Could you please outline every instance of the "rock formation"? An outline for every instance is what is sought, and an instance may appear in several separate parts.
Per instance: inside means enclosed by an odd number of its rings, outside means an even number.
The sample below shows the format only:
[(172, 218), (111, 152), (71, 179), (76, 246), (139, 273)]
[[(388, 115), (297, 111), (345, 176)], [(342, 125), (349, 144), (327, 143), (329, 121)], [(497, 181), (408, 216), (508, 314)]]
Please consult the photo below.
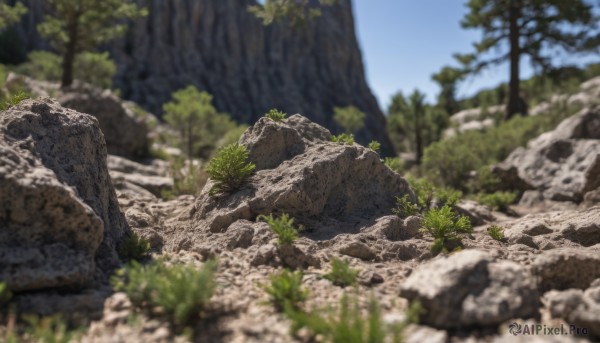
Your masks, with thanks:
[[(214, 101), (218, 110), (229, 113), (239, 122), (251, 124), (271, 108), (277, 108), (288, 113), (304, 113), (312, 120), (331, 129), (337, 128), (332, 119), (333, 107), (354, 105), (366, 113), (366, 127), (357, 136), (363, 144), (375, 139), (382, 143), (382, 153), (391, 154), (392, 146), (386, 134), (384, 117), (366, 82), (362, 59), (355, 32), (351, 0), (342, 0), (335, 6), (323, 8), (323, 16), (301, 28), (279, 23), (266, 28), (247, 10), (248, 6), (256, 4), (256, 0), (188, 0), (178, 1), (156, 0), (151, 1), (139, 0), (140, 4), (148, 7), (150, 15), (133, 23), (127, 36), (109, 48), (118, 64), (118, 73), (115, 85), (121, 89), (125, 98), (133, 100), (154, 113), (161, 113), (162, 104), (169, 101), (172, 92), (192, 84), (214, 95)], [(22, 39), (28, 48), (43, 48), (43, 43), (33, 29), (44, 13), (40, 0), (27, 0), (31, 9), (20, 29)]]
[(106, 146), (97, 121), (91, 116), (63, 108), (57, 103), (49, 99), (27, 100), (0, 115), (0, 278), (14, 291), (34, 290), (53, 287), (81, 287), (97, 276), (103, 277), (102, 272), (109, 272), (120, 264), (115, 249), (124, 235), (129, 235), (129, 229), (119, 208), (106, 165)]

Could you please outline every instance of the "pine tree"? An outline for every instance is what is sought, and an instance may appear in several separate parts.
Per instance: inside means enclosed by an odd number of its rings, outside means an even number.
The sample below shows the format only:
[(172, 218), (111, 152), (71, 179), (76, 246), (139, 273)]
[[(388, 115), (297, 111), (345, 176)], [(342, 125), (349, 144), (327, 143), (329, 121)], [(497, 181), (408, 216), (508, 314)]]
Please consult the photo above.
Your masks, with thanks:
[(27, 9), (22, 3), (18, 2), (12, 7), (5, 3), (5, 0), (0, 0), (0, 31), (14, 24), (19, 21), (22, 16), (27, 13)]
[(447, 66), (445, 66), (437, 73), (432, 75), (432, 80), (440, 86), (441, 90), (438, 96), (438, 106), (444, 109), (447, 115), (450, 116), (459, 111), (460, 107), (456, 98), (456, 91), (457, 83), (464, 79), (464, 74), (460, 69)]
[(136, 5), (125, 0), (45, 0), (51, 11), (38, 26), (38, 30), (43, 37), (49, 40), (53, 47), (62, 54), (62, 87), (71, 85), (73, 78), (73, 65), (77, 54), (86, 51), (94, 50), (100, 45), (110, 41), (124, 34), (127, 28), (125, 20), (138, 18), (147, 14), (146, 9), (141, 9)]
[[(313, 19), (321, 15), (320, 7), (312, 5), (310, 0), (265, 0), (263, 5), (257, 5), (249, 6), (249, 11), (262, 21), (264, 25), (269, 25), (275, 22), (286, 21), (290, 22), (294, 26), (305, 24), (307, 20)], [(339, 0), (319, 0), (319, 5), (330, 6), (337, 2)]]
[[(469, 0), (467, 4), (469, 11), (461, 22), (462, 27), (468, 29), (478, 29), (483, 31), (483, 38), (474, 44), (475, 53), (455, 56), (471, 72), (476, 73), (487, 67), (510, 61), (509, 96), (506, 115), (507, 119), (524, 110), (520, 97), (520, 61), (523, 56), (528, 56), (534, 66), (546, 70), (552, 67), (550, 55), (559, 49), (570, 53), (581, 52), (596, 47), (598, 43), (596, 28), (597, 19), (594, 15), (592, 6), (584, 0)], [(492, 50), (500, 52), (492, 57), (487, 55)], [(508, 46), (508, 52), (502, 51), (504, 46)]]

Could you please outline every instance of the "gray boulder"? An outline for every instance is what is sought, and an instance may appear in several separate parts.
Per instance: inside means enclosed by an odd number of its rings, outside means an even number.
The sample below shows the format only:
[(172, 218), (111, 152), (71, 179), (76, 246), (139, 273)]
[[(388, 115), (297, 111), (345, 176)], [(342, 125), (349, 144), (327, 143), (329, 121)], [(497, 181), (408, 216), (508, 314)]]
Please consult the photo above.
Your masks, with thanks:
[(532, 265), (532, 272), (538, 280), (540, 290), (545, 291), (554, 289), (561, 290), (572, 288), (582, 289), (586, 289), (595, 279), (600, 278), (600, 245), (597, 249), (588, 249), (574, 248), (556, 249), (544, 252), (535, 259)]
[(421, 318), (422, 323), (438, 328), (448, 329), (472, 326), (496, 326), (512, 318), (524, 318), (536, 316), (539, 308), (539, 295), (534, 281), (527, 269), (516, 263), (508, 261), (497, 261), (487, 252), (476, 250), (466, 250), (446, 257), (442, 257), (418, 267), (400, 287), (400, 295), (412, 301), (419, 300), (426, 311)]
[(549, 292), (544, 295), (544, 300), (553, 318), (559, 318), (563, 319), (568, 323), (588, 331), (585, 334), (600, 337), (600, 282), (595, 287), (591, 287), (586, 290), (574, 289), (570, 289), (563, 291), (558, 291), (554, 290)]
[(600, 187), (600, 113), (598, 107), (590, 109), (585, 109), (573, 116), (563, 121), (555, 130), (548, 132), (529, 142), (527, 148), (519, 148), (512, 152), (507, 159), (493, 168), (493, 172), (508, 186), (523, 191), (534, 189), (540, 192), (541, 196), (540, 200), (563, 201), (578, 203), (582, 201), (585, 194)]
[(141, 118), (136, 116), (131, 107), (127, 105), (109, 90), (101, 90), (85, 85), (76, 83), (73, 87), (63, 91), (58, 97), (59, 102), (65, 107), (84, 113), (90, 114), (96, 117), (100, 125), (101, 130), (105, 137), (108, 153), (131, 158), (138, 158), (148, 156), (149, 149), (148, 132), (148, 128), (145, 121)]
[(395, 204), (395, 197), (407, 194), (414, 197), (405, 180), (383, 164), (376, 153), (359, 145), (343, 145), (329, 141), (329, 132), (298, 114), (281, 123), (276, 123), (266, 118), (261, 119), (245, 133), (241, 140), (248, 148), (251, 161), (258, 166), (257, 171), (244, 187), (233, 193), (220, 196), (210, 196), (209, 191), (213, 184), (210, 179), (198, 199), (194, 217), (197, 228), (214, 232), (224, 232), (234, 222), (240, 219), (252, 220), (261, 214), (286, 212), (316, 234), (320, 231), (317, 227), (328, 226), (320, 233), (334, 234), (342, 230), (357, 230), (360, 222), (373, 221), (383, 215), (390, 213)]
[(0, 281), (6, 282), (13, 291), (33, 290), (54, 287), (79, 287), (88, 283), (95, 277), (104, 277), (119, 264), (115, 249), (123, 236), (129, 234), (129, 229), (119, 208), (106, 165), (106, 146), (96, 118), (64, 108), (50, 99), (35, 100), (27, 100), (2, 113), (0, 120)]

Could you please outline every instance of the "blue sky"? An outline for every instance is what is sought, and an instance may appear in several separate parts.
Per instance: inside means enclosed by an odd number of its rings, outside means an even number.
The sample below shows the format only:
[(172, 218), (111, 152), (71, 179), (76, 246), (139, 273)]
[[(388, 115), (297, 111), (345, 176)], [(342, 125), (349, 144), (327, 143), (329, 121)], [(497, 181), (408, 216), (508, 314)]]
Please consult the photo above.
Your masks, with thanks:
[[(406, 94), (417, 88), (428, 94), (428, 100), (433, 101), (438, 91), (436, 84), (431, 81), (431, 75), (445, 65), (455, 65), (452, 54), (456, 52), (466, 53), (472, 51), (472, 43), (480, 38), (480, 32), (475, 30), (465, 30), (460, 27), (460, 21), (467, 11), (464, 0), (353, 0), (355, 17), (359, 42), (362, 50), (368, 81), (384, 112), (392, 95), (401, 90)], [(504, 64), (485, 71), (476, 77), (471, 77), (459, 86), (459, 95), (469, 95), (484, 87), (490, 87), (508, 79), (508, 65)], [(522, 64), (521, 77), (529, 77), (533, 72), (525, 59)], [(555, 62), (559, 63), (569, 61), (569, 57), (561, 57)]]

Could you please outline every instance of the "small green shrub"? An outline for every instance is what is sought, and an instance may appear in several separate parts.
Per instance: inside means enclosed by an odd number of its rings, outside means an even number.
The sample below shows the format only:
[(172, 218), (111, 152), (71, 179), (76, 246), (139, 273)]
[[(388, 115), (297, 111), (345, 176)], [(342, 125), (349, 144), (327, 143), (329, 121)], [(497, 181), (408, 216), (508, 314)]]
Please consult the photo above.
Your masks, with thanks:
[(286, 314), (292, 322), (291, 330), (294, 335), (302, 328), (307, 328), (314, 336), (319, 336), (322, 342), (337, 343), (368, 343), (401, 342), (403, 331), (408, 324), (417, 323), (421, 310), (420, 305), (416, 303), (412, 304), (408, 310), (404, 321), (390, 325), (386, 325), (382, 318), (380, 306), (373, 296), (369, 302), (367, 312), (363, 313), (358, 305), (358, 299), (354, 297), (350, 298), (345, 292), (341, 297), (337, 313), (329, 309), (321, 309), (309, 312), (298, 311), (292, 308), (286, 308)]
[(351, 134), (347, 134), (343, 133), (336, 136), (334, 134), (331, 138), (331, 141), (334, 142), (344, 145), (352, 145), (355, 143), (354, 136)]
[(6, 284), (1, 282), (0, 283), (0, 304), (4, 304), (9, 302), (12, 297), (12, 294), (10, 290)]
[(192, 265), (177, 265), (169, 266), (163, 261), (156, 261), (147, 265), (141, 265), (133, 260), (129, 266), (118, 271), (116, 276), (111, 280), (115, 290), (125, 292), (136, 307), (147, 310), (152, 314), (159, 316), (164, 316), (179, 330), (193, 321), (207, 305), (215, 290), (215, 274), (217, 265), (216, 261), (207, 261), (200, 270)]
[(80, 329), (70, 329), (64, 319), (61, 315), (56, 315), (45, 317), (39, 317), (35, 315), (27, 315), (22, 317), (26, 325), (25, 332), (28, 339), (27, 341), (39, 343), (68, 343), (76, 340), (84, 331)]
[(243, 184), (253, 173), (256, 167), (254, 163), (248, 161), (248, 152), (244, 146), (236, 143), (223, 148), (216, 153), (215, 157), (211, 159), (206, 170), (211, 179), (213, 180), (214, 184), (210, 191), (211, 196), (220, 193), (228, 193), (239, 189)]
[(272, 109), (270, 110), (265, 115), (265, 116), (273, 121), (278, 123), (283, 121), (286, 117), (286, 114), (276, 109)]
[(134, 260), (138, 261), (145, 257), (149, 254), (150, 250), (150, 242), (146, 239), (138, 235), (134, 232), (132, 232), (131, 236), (127, 237), (118, 247), (118, 253), (121, 259), (125, 261)]
[(280, 312), (287, 307), (297, 309), (300, 304), (308, 298), (308, 291), (302, 287), (302, 283), (303, 273), (300, 271), (291, 272), (285, 268), (281, 273), (270, 276), (270, 283), (263, 288), (270, 297), (270, 301)]
[(366, 115), (357, 108), (353, 106), (349, 106), (345, 107), (335, 107), (333, 119), (338, 125), (344, 129), (346, 134), (350, 134), (354, 133), (364, 127)]
[(393, 171), (397, 173), (402, 174), (405, 170), (405, 164), (403, 160), (398, 157), (387, 157), (383, 160), (385, 165)]
[(377, 153), (379, 153), (381, 146), (381, 145), (378, 141), (374, 140), (369, 143), (368, 148), (372, 150)]
[(495, 240), (500, 241), (505, 240), (504, 229), (498, 226), (494, 225), (491, 225), (487, 230), (487, 234)]
[(167, 152), (167, 151), (161, 148), (150, 147), (149, 152), (150, 157), (161, 160), (168, 161), (171, 157)]
[(20, 92), (13, 95), (9, 95), (7, 99), (5, 100), (3, 104), (0, 104), (0, 111), (8, 110), (10, 108), (29, 98), (29, 97), (26, 93)]
[(392, 208), (392, 213), (402, 218), (404, 218), (418, 214), (420, 211), (419, 206), (411, 201), (409, 195), (407, 194), (402, 197), (396, 197), (396, 208)]
[(333, 258), (331, 262), (331, 271), (322, 277), (330, 281), (335, 285), (343, 287), (351, 286), (356, 284), (359, 271), (351, 268), (347, 262), (337, 258)]
[(490, 194), (480, 194), (477, 198), (478, 202), (482, 204), (487, 205), (497, 210), (502, 211), (506, 211), (510, 204), (514, 203), (517, 197), (517, 194), (513, 192), (497, 192)]
[(425, 179), (418, 179), (410, 177), (407, 179), (417, 198), (418, 210), (423, 211), (433, 207), (441, 207), (445, 206), (454, 207), (462, 197), (462, 193), (461, 192), (448, 187), (444, 187), (440, 188), (436, 187), (431, 183)]
[(422, 226), (421, 232), (430, 235), (435, 239), (431, 249), (433, 253), (438, 253), (446, 250), (447, 244), (451, 242), (460, 243), (462, 235), (472, 233), (472, 228), (468, 217), (456, 215), (449, 206), (443, 206), (445, 207), (431, 209), (425, 213)]
[(294, 218), (291, 218), (288, 214), (284, 213), (278, 218), (273, 217), (273, 213), (268, 216), (264, 215), (258, 215), (257, 220), (262, 220), (266, 222), (277, 236), (279, 245), (289, 245), (293, 243), (298, 237), (298, 232), (302, 231), (304, 227), (300, 226), (297, 229), (294, 225)]

